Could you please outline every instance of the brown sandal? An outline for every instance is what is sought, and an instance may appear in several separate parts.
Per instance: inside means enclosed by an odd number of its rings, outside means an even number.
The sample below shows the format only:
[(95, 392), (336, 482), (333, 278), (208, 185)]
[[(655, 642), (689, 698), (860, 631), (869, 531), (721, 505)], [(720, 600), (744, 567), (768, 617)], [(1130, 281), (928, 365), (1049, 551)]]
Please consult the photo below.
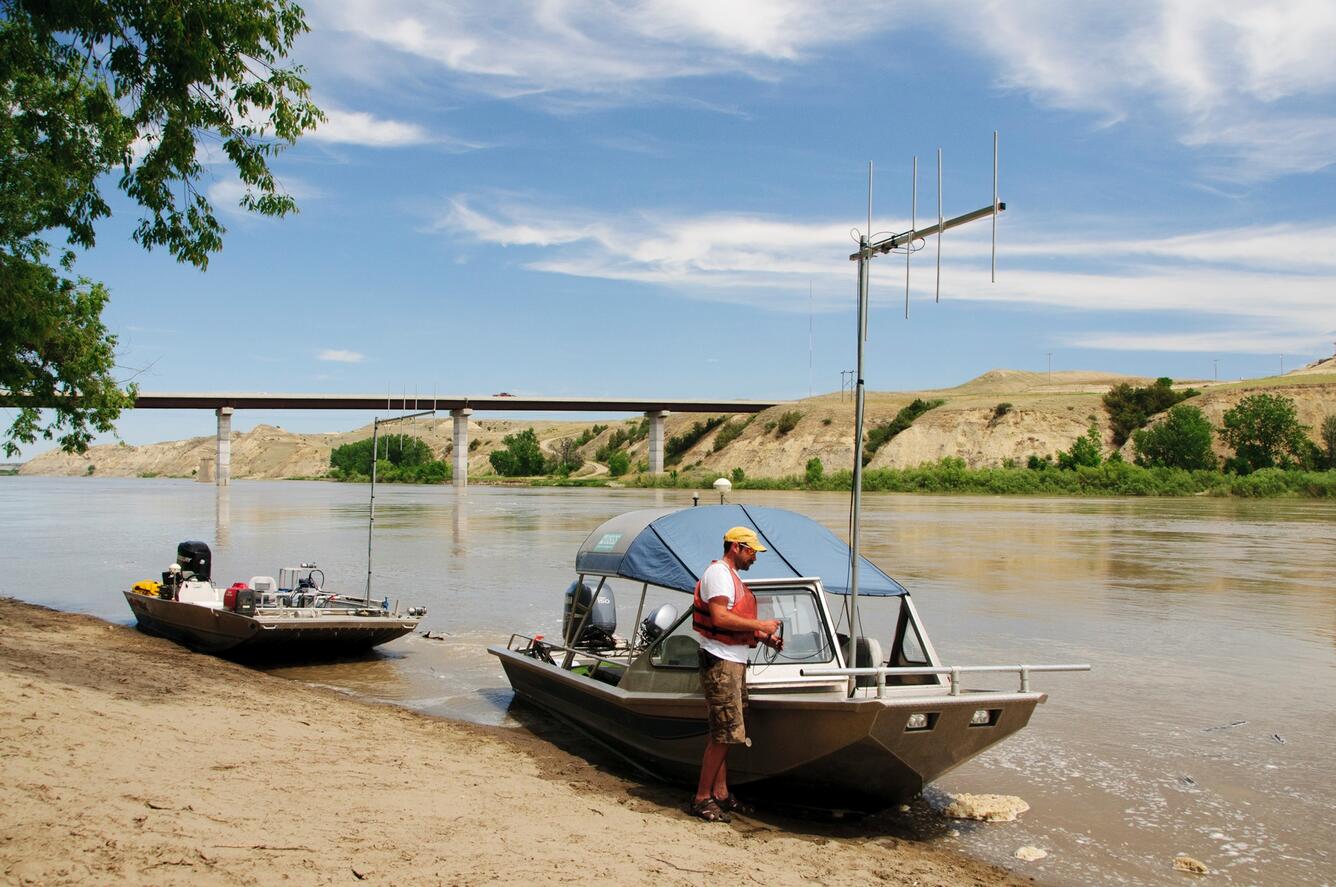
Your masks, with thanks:
[(735, 795), (731, 793), (723, 798), (714, 798), (715, 802), (722, 811), (736, 813), (744, 816), (753, 814), (755, 811), (753, 807), (740, 799)]
[(707, 822), (731, 822), (731, 816), (721, 808), (714, 798), (708, 798), (701, 801), (693, 801), (690, 810), (691, 814)]

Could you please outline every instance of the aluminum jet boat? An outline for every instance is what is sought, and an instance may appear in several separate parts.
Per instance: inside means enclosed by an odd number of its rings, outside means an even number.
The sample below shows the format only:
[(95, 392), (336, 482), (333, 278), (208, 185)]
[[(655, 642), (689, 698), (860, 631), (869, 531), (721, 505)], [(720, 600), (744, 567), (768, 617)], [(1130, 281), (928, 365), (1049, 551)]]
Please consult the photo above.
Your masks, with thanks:
[(413, 632), (427, 611), (422, 607), (410, 607), (403, 614), (391, 608), (389, 601), (335, 594), (323, 588), (324, 575), (314, 563), (280, 569), (278, 579), (261, 575), (225, 588), (212, 583), (211, 553), (205, 542), (192, 541), (179, 543), (177, 560), (162, 575), (162, 581), (145, 580), (124, 593), (141, 629), (183, 643), (196, 650), (238, 658), (313, 659), (353, 655)]
[[(758, 618), (782, 621), (783, 652), (757, 646), (747, 668), (749, 746), (733, 748), (728, 758), (729, 784), (782, 787), (785, 797), (828, 808), (874, 810), (914, 797), (930, 782), (1025, 726), (1046, 695), (1029, 687), (1034, 672), (1087, 670), (1085, 665), (955, 667), (941, 662), (906, 589), (866, 559), (860, 559), (858, 595), (864, 598), (849, 639), (851, 548), (820, 524), (787, 510), (734, 504), (634, 511), (610, 519), (590, 533), (576, 556), (577, 579), (567, 591), (562, 639), (519, 634), (488, 650), (499, 659), (516, 694), (560, 716), (649, 773), (673, 781), (695, 783), (707, 737), (706, 709), (698, 676), (698, 643), (688, 602), (680, 616), (671, 603), (656, 607), (641, 621), (650, 589), (691, 594), (703, 569), (721, 554), (723, 532), (734, 526), (752, 527), (767, 548), (742, 578), (758, 598)], [(632, 638), (616, 636), (614, 587), (640, 588)], [(966, 687), (966, 679), (991, 684), (1008, 671), (1014, 688)]]

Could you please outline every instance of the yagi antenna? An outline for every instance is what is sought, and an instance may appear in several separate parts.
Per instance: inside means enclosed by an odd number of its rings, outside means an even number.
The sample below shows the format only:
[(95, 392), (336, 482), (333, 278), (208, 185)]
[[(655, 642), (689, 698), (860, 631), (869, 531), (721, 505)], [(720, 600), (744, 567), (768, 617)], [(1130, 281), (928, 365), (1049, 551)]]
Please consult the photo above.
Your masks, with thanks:
[[(913, 185), (911, 195), (911, 230), (873, 241), (871, 225), (872, 181), (872, 164), (868, 169), (868, 229), (859, 239), (859, 250), (848, 258), (858, 263), (858, 324), (857, 367), (854, 374), (855, 420), (853, 474), (852, 481), (853, 513), (857, 515), (861, 498), (863, 467), (862, 463), (865, 413), (864, 352), (867, 335), (870, 264), (873, 258), (903, 248), (906, 252), (906, 317), (908, 317), (910, 256), (916, 242), (924, 243), (929, 235), (936, 235), (938, 246), (937, 271), (937, 301), (940, 297), (941, 237), (945, 231), (985, 218), (992, 218), (991, 280), (996, 281), (996, 238), (997, 216), (1007, 208), (999, 198), (998, 181), (998, 132), (993, 132), (993, 186), (992, 201), (988, 206), (948, 219), (944, 218), (942, 206), (942, 153), (938, 148), (938, 216), (936, 224), (921, 230), (917, 228), (917, 156), (913, 162)], [(856, 634), (860, 551), (859, 524), (854, 520), (850, 531), (850, 548), (848, 610), (851, 642), (846, 655), (849, 662), (854, 659), (852, 639)], [(854, 684), (851, 676), (849, 690), (853, 692)]]
[[(935, 303), (940, 301), (941, 252), (941, 235), (943, 219), (942, 172), (942, 148), (937, 148), (937, 214), (938, 218), (936, 276)], [(995, 203), (996, 201), (996, 189), (995, 191)]]
[[(911, 230), (916, 228), (917, 182), (917, 156), (915, 155), (912, 162), (911, 207)], [(909, 315), (910, 285), (910, 258), (913, 252), (912, 248), (907, 248), (905, 252), (906, 262), (905, 291), (905, 318), (908, 319)]]

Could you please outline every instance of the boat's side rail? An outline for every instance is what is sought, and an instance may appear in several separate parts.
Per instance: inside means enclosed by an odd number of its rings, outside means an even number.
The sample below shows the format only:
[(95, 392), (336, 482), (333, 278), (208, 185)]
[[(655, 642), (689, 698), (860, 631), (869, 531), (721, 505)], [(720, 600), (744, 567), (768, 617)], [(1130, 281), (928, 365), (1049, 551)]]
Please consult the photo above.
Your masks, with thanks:
[(801, 669), (802, 676), (827, 677), (843, 677), (876, 676), (877, 697), (883, 696), (888, 676), (905, 675), (948, 675), (950, 679), (950, 695), (959, 696), (962, 689), (960, 677), (964, 674), (995, 673), (1018, 673), (1020, 682), (1020, 692), (1030, 692), (1030, 674), (1038, 672), (1065, 672), (1088, 671), (1092, 668), (1089, 664), (1059, 664), (1023, 665), (967, 666), (878, 667)]
[(598, 669), (605, 665), (623, 668), (627, 665), (626, 660), (606, 657), (590, 651), (548, 641), (540, 637), (514, 633), (506, 644), (508, 650), (556, 664), (552, 654), (565, 654), (561, 665), (562, 669), (571, 670), (576, 656), (593, 661), (589, 676), (593, 676)]

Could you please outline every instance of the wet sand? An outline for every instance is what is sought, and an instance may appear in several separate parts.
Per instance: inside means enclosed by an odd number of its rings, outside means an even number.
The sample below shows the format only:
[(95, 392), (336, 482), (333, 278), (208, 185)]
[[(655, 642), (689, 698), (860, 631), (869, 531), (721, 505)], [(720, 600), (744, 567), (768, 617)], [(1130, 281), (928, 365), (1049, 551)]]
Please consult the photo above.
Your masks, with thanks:
[(306, 884), (473, 884), (494, 881), (806, 884), (1019, 885), (1033, 882), (897, 834), (893, 816), (855, 823), (822, 823), (765, 813), (726, 825), (701, 823), (685, 813), (685, 793), (678, 788), (634, 781), (570, 754), (527, 731), (469, 725), (364, 702), (204, 656), (122, 626), (0, 598), (0, 778), (7, 790), (0, 816), (0, 881), (16, 884), (268, 884), (284, 880)]

